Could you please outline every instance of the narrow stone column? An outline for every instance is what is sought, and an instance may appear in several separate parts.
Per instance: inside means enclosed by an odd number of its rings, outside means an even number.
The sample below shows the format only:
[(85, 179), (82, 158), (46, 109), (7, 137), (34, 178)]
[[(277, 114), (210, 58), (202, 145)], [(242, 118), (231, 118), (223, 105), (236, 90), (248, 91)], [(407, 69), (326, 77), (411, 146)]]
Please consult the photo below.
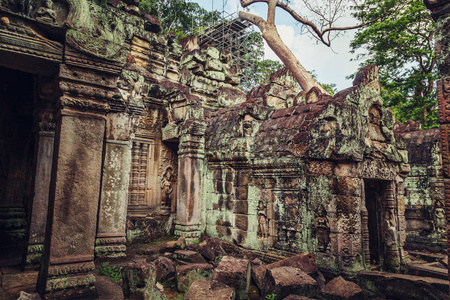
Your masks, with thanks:
[(447, 0), (424, 0), (424, 2), (431, 11), (433, 19), (436, 21), (436, 39), (435, 43), (436, 53), (436, 60), (438, 65), (439, 75), (439, 80), (437, 81), (438, 99), (440, 130), (441, 151), (442, 155), (444, 175), (445, 200), (447, 224), (447, 229), (448, 249), (450, 246), (450, 140), (450, 110), (448, 107), (450, 103), (450, 51), (449, 47), (450, 39), (450, 2)]
[[(106, 113), (109, 108), (107, 101), (113, 93), (117, 76), (91, 67), (87, 65), (83, 66), (66, 64), (61, 64), (59, 87), (61, 93), (59, 104), (60, 109), (56, 116), (55, 142), (50, 190), (47, 226), (43, 257), (37, 287), (39, 294), (47, 299), (92, 299), (96, 297), (94, 270), (94, 253), (101, 180), (103, 147), (104, 143)], [(65, 59), (69, 61), (74, 53), (68, 53), (67, 48)]]
[(42, 257), (44, 246), (45, 234), (47, 219), (49, 192), (53, 157), (54, 137), (55, 133), (54, 130), (41, 130), (39, 133), (39, 139), (38, 143), (36, 167), (34, 190), (34, 195), (30, 227), (29, 241), (26, 262), (27, 265), (38, 265)]
[(200, 237), (201, 233), (201, 195), (203, 163), (205, 142), (204, 135), (206, 128), (206, 124), (203, 120), (191, 119), (183, 124), (178, 153), (178, 174), (177, 197), (177, 208), (175, 234), (179, 236), (183, 235), (188, 239), (194, 240)]
[(108, 115), (105, 145), (105, 153), (103, 167), (102, 183), (98, 225), (95, 252), (97, 256), (119, 257), (124, 256), (126, 237), (125, 226), (126, 222), (128, 198), (129, 177), (131, 162), (131, 145), (129, 139), (129, 126), (130, 115), (113, 113)]

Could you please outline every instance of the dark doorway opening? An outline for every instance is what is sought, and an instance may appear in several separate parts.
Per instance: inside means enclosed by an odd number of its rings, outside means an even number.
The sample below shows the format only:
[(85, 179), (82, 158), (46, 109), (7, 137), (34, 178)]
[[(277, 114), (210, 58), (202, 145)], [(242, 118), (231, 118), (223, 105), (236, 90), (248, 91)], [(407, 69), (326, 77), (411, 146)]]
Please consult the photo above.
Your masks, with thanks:
[(386, 190), (387, 183), (386, 181), (372, 180), (365, 180), (365, 202), (368, 214), (368, 219), (369, 249), (365, 249), (365, 251), (369, 250), (370, 256), (370, 264), (376, 266), (381, 266), (384, 261), (384, 246), (382, 236), (382, 205)]
[(0, 112), (0, 258), (0, 266), (19, 264), (27, 240), (27, 212), (32, 201), (34, 190), (33, 185), (34, 152), (35, 142), (33, 134), (34, 94), (34, 79), (33, 75), (19, 71), (0, 67), (0, 104), (2, 108)]

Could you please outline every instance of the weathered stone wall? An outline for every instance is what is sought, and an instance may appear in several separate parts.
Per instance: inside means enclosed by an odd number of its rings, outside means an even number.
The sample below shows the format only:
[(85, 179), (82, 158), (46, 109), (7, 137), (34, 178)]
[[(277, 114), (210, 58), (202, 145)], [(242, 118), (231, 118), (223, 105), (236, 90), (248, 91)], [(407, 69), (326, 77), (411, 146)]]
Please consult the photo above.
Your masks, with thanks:
[(396, 135), (405, 141), (408, 152), (408, 158), (411, 170), (408, 176), (405, 180), (405, 213), (407, 224), (408, 248), (430, 248), (427, 250), (442, 251), (443, 244), (440, 240), (446, 232), (446, 225), (444, 205), (444, 187), (439, 139), (440, 138), (439, 129), (420, 130), (420, 123), (409, 121), (404, 124), (397, 122), (395, 126)]
[[(383, 253), (386, 265), (395, 269), (405, 256), (401, 246), (405, 241), (405, 225), (403, 198), (403, 179), (409, 170), (407, 155), (404, 145), (397, 143), (393, 131), (393, 114), (383, 107), (378, 85), (376, 69), (372, 67), (363, 70), (355, 81), (354, 87), (340, 92), (333, 98), (321, 95), (313, 91), (306, 95), (301, 93), (289, 104), (272, 100), (268, 92), (273, 88), (265, 86), (251, 92), (247, 101), (239, 105), (205, 112), (208, 122), (206, 137), (207, 165), (203, 184), (204, 216), (207, 234), (233, 241), (247, 247), (262, 249), (272, 248), (290, 252), (309, 251), (317, 252), (319, 261), (333, 268), (352, 270), (362, 269), (370, 263), (368, 226), (374, 222), (377, 211), (373, 209), (368, 212), (366, 185), (372, 182), (379, 190), (379, 209), (382, 222), (376, 225), (381, 229)], [(276, 103), (287, 108), (277, 109), (269, 103)]]

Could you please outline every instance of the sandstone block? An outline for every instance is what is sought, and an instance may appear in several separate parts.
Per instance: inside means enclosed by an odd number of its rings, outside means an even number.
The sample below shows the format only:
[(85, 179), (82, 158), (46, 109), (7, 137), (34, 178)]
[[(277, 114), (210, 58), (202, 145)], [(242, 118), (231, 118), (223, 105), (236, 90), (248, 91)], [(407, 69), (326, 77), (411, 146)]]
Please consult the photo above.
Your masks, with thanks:
[(248, 228), (248, 215), (238, 214), (236, 214), (235, 217), (235, 226), (240, 229), (246, 231)]
[(238, 299), (247, 299), (247, 296), (250, 284), (251, 273), (251, 269), (249, 260), (245, 259), (241, 259), (235, 258), (231, 256), (224, 256), (218, 266), (214, 271), (213, 279), (226, 284), (236, 289), (236, 295)]
[(159, 281), (167, 279), (169, 277), (173, 276), (175, 273), (175, 265), (172, 260), (166, 257), (160, 256), (153, 263), (155, 264), (156, 272), (156, 281)]
[(207, 52), (206, 50), (206, 54), (210, 57), (215, 59), (219, 59), (220, 57), (220, 52), (217, 48), (213, 47), (208, 47)]
[(206, 263), (205, 259), (203, 258), (201, 254), (195, 251), (185, 250), (178, 250), (174, 252), (174, 257), (183, 261), (193, 263)]
[[(113, 282), (109, 277), (105, 276), (96, 276), (95, 287), (97, 291), (98, 295), (100, 299), (121, 300), (125, 299), (124, 298), (123, 291), (121, 287), (118, 283)], [(19, 299), (24, 300), (26, 299), (19, 298)]]
[(234, 211), (235, 213), (240, 214), (247, 214), (248, 212), (248, 201), (246, 200), (238, 200), (235, 202)]
[(300, 296), (298, 295), (291, 295), (293, 294), (290, 295), (283, 299), (284, 300), (313, 300), (312, 298)]
[(240, 187), (236, 187), (236, 198), (239, 200), (246, 200), (248, 196), (248, 187), (246, 186), (238, 186)]
[(155, 285), (156, 281), (156, 270), (154, 264), (143, 261), (143, 262), (130, 263), (129, 265), (123, 267), (122, 273), (123, 285), (124, 296), (128, 298), (131, 297), (141, 299), (145, 298), (143, 296), (147, 289), (151, 288)]
[(216, 261), (216, 258), (221, 255), (225, 255), (226, 253), (222, 246), (220, 241), (216, 239), (212, 238), (208, 238), (204, 243), (203, 241), (200, 245), (199, 252), (200, 253), (207, 259), (211, 261)]
[(256, 283), (258, 288), (262, 289), (266, 271), (267, 270), (279, 267), (286, 266), (297, 268), (309, 275), (317, 275), (318, 269), (313, 253), (305, 253), (276, 262), (271, 264), (265, 265), (258, 267), (252, 268), (252, 276)]
[(271, 269), (268, 270), (265, 275), (262, 294), (265, 296), (270, 295), (276, 295), (276, 299), (282, 299), (292, 294), (309, 297), (315, 297), (318, 290), (318, 284), (313, 278), (297, 268), (284, 266)]
[(219, 72), (215, 71), (205, 71), (205, 76), (209, 78), (218, 81), (225, 81), (225, 77), (224, 73)]
[(214, 280), (198, 279), (191, 286), (186, 294), (184, 299), (187, 300), (235, 300), (235, 293), (233, 288), (228, 286), (223, 283)]
[(218, 71), (222, 71), (223, 67), (222, 62), (219, 61), (221, 60), (210, 58), (208, 56), (206, 63), (205, 69), (207, 70)]
[(213, 273), (213, 266), (210, 264), (202, 263), (200, 264), (190, 264), (178, 266), (176, 269), (176, 276), (177, 288), (179, 292), (184, 292), (188, 290), (193, 282), (199, 279), (212, 279)]
[(365, 294), (361, 288), (356, 284), (352, 282), (346, 280), (339, 276), (330, 281), (319, 293), (319, 299), (331, 299), (342, 300), (347, 299), (358, 300), (362, 300), (367, 298)]
[(246, 186), (249, 184), (250, 180), (250, 171), (244, 170), (240, 170), (237, 174), (235, 178), (235, 182), (236, 186)]

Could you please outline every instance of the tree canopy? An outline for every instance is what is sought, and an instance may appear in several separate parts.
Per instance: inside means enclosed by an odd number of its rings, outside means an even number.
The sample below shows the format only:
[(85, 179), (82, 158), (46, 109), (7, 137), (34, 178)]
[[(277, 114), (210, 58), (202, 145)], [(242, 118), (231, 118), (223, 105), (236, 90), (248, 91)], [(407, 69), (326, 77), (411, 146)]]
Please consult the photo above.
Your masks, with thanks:
[(397, 119), (403, 122), (407, 120), (421, 121), (423, 128), (438, 127), (435, 82), (437, 74), (434, 52), (434, 23), (431, 18), (430, 14), (421, 0), (371, 0), (356, 8), (354, 16), (359, 19), (380, 19), (384, 15), (389, 16), (381, 21), (373, 23), (359, 30), (351, 44), (354, 53), (359, 49), (364, 49), (366, 53), (358, 55), (356, 59), (364, 59), (363, 65), (374, 63), (378, 65), (382, 87), (382, 94), (386, 105), (391, 107)]
[(198, 3), (188, 2), (185, 0), (140, 0), (140, 8), (156, 18), (160, 21), (163, 33), (173, 32), (179, 39), (192, 34), (198, 34), (204, 26), (208, 23), (218, 22), (221, 18), (220, 12), (216, 10), (212, 11), (208, 11), (201, 7)]

